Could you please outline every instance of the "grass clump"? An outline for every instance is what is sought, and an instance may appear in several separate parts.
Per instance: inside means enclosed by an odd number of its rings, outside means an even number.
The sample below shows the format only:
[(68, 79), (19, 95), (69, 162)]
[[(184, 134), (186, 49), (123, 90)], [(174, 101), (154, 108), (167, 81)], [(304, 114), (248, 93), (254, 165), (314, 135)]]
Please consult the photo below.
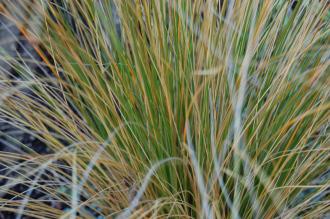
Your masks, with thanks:
[[(17, 173), (19, 177), (11, 178), (1, 188), (1, 192), (12, 193), (20, 199), (1, 199), (0, 208), (6, 211), (19, 211), (19, 215), (32, 215), (38, 218), (167, 218), (319, 218), (330, 210), (326, 194), (329, 187), (329, 178), (319, 177), (329, 169), (329, 90), (329, 5), (324, 1), (305, 0), (295, 2), (276, 0), (221, 1), (215, 0), (179, 1), (166, 0), (116, 1), (76, 0), (59, 2), (37, 1), (32, 3), (4, 1), (3, 12), (14, 20), (26, 38), (30, 40), (52, 73), (52, 77), (37, 76), (27, 64), (29, 60), (8, 60), (18, 71), (23, 79), (14, 83), (2, 79), (1, 86), (11, 91), (1, 96), (1, 115), (47, 144), (53, 153), (42, 155), (27, 149), (25, 154), (2, 154), (0, 160), (8, 169)], [(38, 190), (54, 201), (67, 207), (61, 208), (31, 198), (29, 193)], [(20, 182), (29, 187), (28, 191), (17, 194), (10, 187)], [(21, 14), (37, 19), (32, 25), (26, 23)], [(43, 176), (49, 178), (46, 183), (40, 181)], [(24, 92), (23, 87), (31, 92)]]

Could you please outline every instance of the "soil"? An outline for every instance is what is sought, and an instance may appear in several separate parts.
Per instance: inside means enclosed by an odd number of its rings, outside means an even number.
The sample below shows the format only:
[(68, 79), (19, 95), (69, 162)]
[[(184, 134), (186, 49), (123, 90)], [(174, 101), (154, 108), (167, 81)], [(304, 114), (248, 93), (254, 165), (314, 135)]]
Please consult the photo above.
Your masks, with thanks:
[[(0, 79), (5, 79), (20, 80), (20, 78), (13, 68), (3, 57), (8, 57), (28, 59), (37, 60), (41, 61), (40, 57), (36, 53), (33, 48), (23, 36), (15, 25), (7, 19), (4, 15), (0, 15)], [(0, 153), (6, 153), (4, 152), (23, 154), (25, 149), (20, 145), (25, 145), (32, 149), (39, 154), (48, 154), (50, 151), (45, 144), (33, 136), (25, 132), (11, 124), (9, 119), (0, 114)], [(0, 163), (0, 188), (8, 181), (1, 176), (8, 176), (15, 177), (15, 173), (8, 173), (3, 164)], [(35, 64), (29, 63), (30, 67), (40, 74), (47, 74), (48, 70), (46, 68), (42, 69)], [(14, 213), (2, 211), (0, 209), (0, 219), (4, 218), (8, 219), (16, 217)], [(10, 189), (20, 193), (25, 191), (29, 188), (23, 184), (19, 184)], [(44, 195), (37, 191), (33, 191), (30, 198), (37, 199)], [(17, 199), (10, 194), (3, 194), (0, 198), (9, 199)], [(33, 218), (31, 217), (21, 217), (24, 218)], [(1, 83), (0, 85), (0, 91), (1, 89)]]

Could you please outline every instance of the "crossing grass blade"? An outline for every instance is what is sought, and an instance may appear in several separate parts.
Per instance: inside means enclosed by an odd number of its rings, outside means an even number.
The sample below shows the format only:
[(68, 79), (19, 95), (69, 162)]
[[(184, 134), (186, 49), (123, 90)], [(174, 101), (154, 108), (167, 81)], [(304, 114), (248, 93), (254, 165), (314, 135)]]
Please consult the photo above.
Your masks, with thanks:
[[(18, 207), (23, 215), (33, 215), (38, 218), (109, 218), (124, 215), (131, 218), (165, 217), (182, 218), (292, 218), (297, 217), (320, 218), (330, 211), (325, 194), (329, 184), (329, 150), (330, 91), (329, 86), (329, 4), (325, 1), (298, 1), (294, 3), (282, 0), (220, 1), (216, 0), (198, 1), (169, 0), (113, 1), (36, 1), (29, 5), (25, 0), (17, 2), (6, 0), (1, 5), (1, 11), (19, 26), (23, 35), (30, 40), (52, 74), (52, 79), (33, 74), (34, 70), (23, 64), (27, 60), (21, 60), (16, 64), (32, 96), (15, 86), (1, 96), (0, 117), (38, 137), (51, 149), (52, 154), (42, 155), (27, 151), (22, 155), (6, 153), (0, 156), (1, 163), (21, 177), (8, 180), (12, 185), (23, 183), (65, 207), (61, 208), (32, 199), (27, 192), (17, 194), (8, 184), (0, 188), (20, 198), (13, 200), (0, 199), (0, 210), (15, 212)], [(29, 173), (36, 168), (45, 169), (49, 170), (41, 174), (49, 178), (48, 184), (33, 179)], [(36, 25), (26, 24), (20, 14), (40, 18)], [(1, 80), (0, 87), (11, 86), (9, 82)]]

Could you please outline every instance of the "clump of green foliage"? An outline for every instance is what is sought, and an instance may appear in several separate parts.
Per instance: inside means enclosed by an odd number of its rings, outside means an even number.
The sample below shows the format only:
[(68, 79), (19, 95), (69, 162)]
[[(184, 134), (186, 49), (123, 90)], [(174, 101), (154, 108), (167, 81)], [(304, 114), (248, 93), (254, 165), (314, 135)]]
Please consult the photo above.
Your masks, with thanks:
[[(53, 74), (52, 78), (37, 76), (26, 64), (17, 68), (24, 79), (14, 86), (4, 81), (11, 93), (2, 98), (1, 113), (11, 119), (12, 123), (26, 130), (47, 144), (53, 152), (44, 156), (29, 150), (25, 155), (1, 154), (0, 159), (10, 169), (19, 173), (20, 177), (12, 178), (0, 190), (13, 193), (9, 184), (23, 183), (34, 190), (39, 190), (52, 199), (69, 207), (64, 210), (30, 198), (28, 192), (16, 194), (21, 200), (0, 200), (0, 209), (18, 212), (22, 215), (32, 215), (38, 218), (93, 218), (91, 210), (103, 218), (290, 218), (298, 217), (317, 218), (329, 211), (329, 203), (322, 196), (329, 186), (327, 178), (320, 183), (314, 182), (329, 166), (329, 119), (330, 113), (329, 90), (329, 4), (324, 1), (308, 0), (296, 1), (294, 9), (291, 1), (277, 0), (250, 0), (242, 1), (196, 0), (192, 1), (178, 0), (70, 0), (59, 4), (43, 1), (13, 3), (7, 0), (3, 9), (21, 28), (26, 38), (30, 40)], [(24, 25), (20, 13), (40, 18), (38, 25)], [(33, 97), (21, 91), (22, 87), (29, 88), (38, 98)], [(50, 179), (46, 184), (38, 181), (44, 174)], [(308, 193), (301, 195), (308, 188)]]

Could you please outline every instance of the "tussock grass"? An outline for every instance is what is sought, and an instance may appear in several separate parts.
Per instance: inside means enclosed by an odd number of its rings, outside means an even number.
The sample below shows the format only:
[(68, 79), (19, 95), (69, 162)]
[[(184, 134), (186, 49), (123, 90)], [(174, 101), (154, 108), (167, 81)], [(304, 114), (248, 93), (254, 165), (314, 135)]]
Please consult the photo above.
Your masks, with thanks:
[[(0, 211), (11, 211), (40, 218), (96, 218), (167, 218), (320, 218), (329, 212), (329, 201), (325, 195), (329, 188), (329, 177), (320, 177), (329, 167), (329, 120), (330, 112), (329, 91), (329, 4), (325, 1), (304, 0), (294, 3), (282, 0), (212, 1), (174, 1), (170, 0), (112, 1), (76, 0), (53, 3), (46, 1), (35, 1), (32, 5), (26, 1), (5, 1), (1, 7), (3, 12), (15, 22), (26, 38), (30, 40), (52, 73), (52, 78), (45, 78), (34, 73), (25, 60), (3, 59), (15, 66), (23, 79), (17, 85), (4, 79), (0, 84), (7, 91), (1, 94), (1, 118), (29, 132), (47, 144), (52, 152), (46, 156), (27, 150), (23, 155), (5, 153), (0, 156), (1, 163), (17, 177), (0, 176), (9, 180), (0, 188), (2, 193), (11, 193), (21, 199), (10, 200), (0, 197)], [(30, 197), (31, 190), (42, 192), (48, 199), (67, 207), (62, 209)], [(11, 187), (22, 182), (30, 190), (17, 194)], [(22, 14), (35, 20), (32, 24), (23, 19)], [(47, 177), (48, 182), (42, 182), (42, 177)]]

